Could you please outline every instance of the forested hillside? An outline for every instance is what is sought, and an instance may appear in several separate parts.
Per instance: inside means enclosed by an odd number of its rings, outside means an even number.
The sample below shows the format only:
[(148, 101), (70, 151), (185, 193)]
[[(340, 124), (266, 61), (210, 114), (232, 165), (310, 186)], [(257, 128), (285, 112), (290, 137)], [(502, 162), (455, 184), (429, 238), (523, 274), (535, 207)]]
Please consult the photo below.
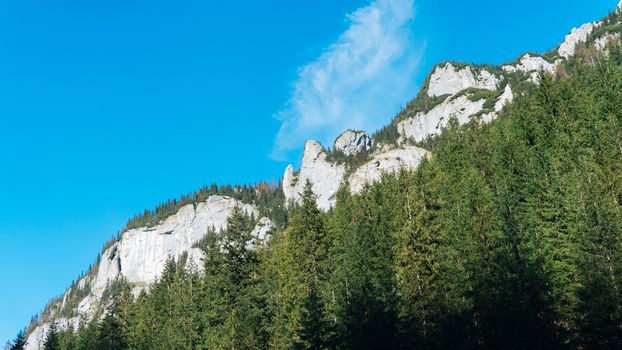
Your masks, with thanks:
[(426, 142), (433, 154), (414, 171), (388, 175), (382, 181), (366, 187), (360, 194), (351, 194), (344, 183), (335, 207), (326, 213), (318, 210), (310, 184), (305, 187), (301, 203), (290, 208), (286, 225), (265, 246), (249, 247), (251, 220), (238, 209), (229, 217), (226, 231), (209, 233), (200, 246), (206, 251), (203, 275), (187, 269), (185, 260), (170, 261), (158, 282), (134, 299), (130, 286), (120, 280), (115, 287), (121, 290), (110, 304), (105, 318), (83, 325), (75, 332), (50, 330), (44, 349), (390, 349), (394, 348), (499, 349), (620, 349), (622, 345), (622, 51), (618, 43), (608, 47), (608, 56), (586, 48), (559, 67), (556, 76), (541, 73), (539, 84), (527, 85), (493, 122), (485, 124), (476, 119), (461, 127), (454, 122), (441, 135)]

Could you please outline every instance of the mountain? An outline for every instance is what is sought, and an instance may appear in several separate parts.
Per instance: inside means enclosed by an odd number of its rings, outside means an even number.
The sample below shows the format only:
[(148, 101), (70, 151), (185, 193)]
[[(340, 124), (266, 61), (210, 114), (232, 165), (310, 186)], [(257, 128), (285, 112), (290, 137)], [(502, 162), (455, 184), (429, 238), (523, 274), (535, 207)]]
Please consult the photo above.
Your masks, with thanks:
[[(411, 209), (410, 193), (396, 183), (404, 173), (412, 173), (422, 193), (429, 189), (431, 197), (459, 199), (471, 203), (464, 206), (473, 209), (476, 214), (465, 214), (461, 209), (442, 217), (462, 218), (469, 215), (461, 225), (478, 225), (478, 231), (487, 232), (497, 221), (509, 220), (513, 216), (505, 212), (499, 217), (482, 215), (514, 206), (489, 199), (505, 191), (524, 199), (525, 203), (535, 203), (542, 209), (542, 217), (554, 210), (546, 205), (558, 201), (567, 206), (547, 220), (526, 218), (543, 224), (534, 229), (537, 232), (559, 232), (570, 229), (556, 226), (561, 215), (576, 215), (586, 209), (576, 209), (568, 197), (585, 201), (583, 192), (576, 194), (564, 182), (566, 178), (544, 171), (546, 183), (534, 183), (532, 187), (524, 188), (510, 180), (514, 174), (505, 175), (503, 187), (486, 183), (489, 178), (498, 179), (491, 174), (496, 174), (487, 164), (481, 164), (477, 171), (465, 166), (465, 169), (475, 172), (467, 174), (469, 181), (459, 178), (460, 193), (471, 193), (476, 199), (455, 198), (459, 193), (439, 195), (448, 189), (433, 189), (435, 185), (450, 183), (434, 172), (442, 172), (433, 167), (458, 166), (464, 162), (461, 150), (467, 155), (468, 145), (482, 147), (476, 151), (484, 154), (498, 145), (488, 144), (486, 140), (469, 140), (470, 137), (477, 138), (477, 128), (499, 125), (500, 129), (508, 110), (524, 108), (521, 112), (548, 113), (554, 117), (558, 111), (547, 111), (548, 106), (538, 106), (533, 102), (543, 98), (545, 102), (553, 93), (548, 90), (553, 80), (574, 77), (587, 85), (591, 76), (578, 66), (595, 70), (596, 63), (613, 56), (613, 50), (620, 47), (620, 32), (622, 32), (622, 1), (616, 11), (599, 21), (588, 23), (572, 30), (555, 50), (544, 54), (526, 53), (514, 61), (498, 66), (444, 62), (435, 66), (427, 77), (417, 97), (392, 120), (390, 124), (372, 135), (360, 130), (347, 130), (335, 140), (332, 148), (325, 148), (318, 141), (306, 141), (301, 166), (296, 172), (290, 164), (286, 169), (281, 184), (274, 186), (259, 184), (254, 186), (217, 187), (213, 186), (165, 204), (132, 219), (117, 238), (107, 243), (93, 265), (83, 276), (80, 276), (60, 298), (55, 298), (45, 308), (44, 311), (32, 321), (27, 330), (27, 350), (41, 350), (51, 328), (61, 332), (69, 330), (70, 333), (100, 320), (105, 323), (116, 298), (120, 297), (125, 289), (132, 295), (131, 300), (149, 300), (152, 288), (156, 290), (164, 277), (176, 276), (171, 261), (176, 262), (179, 270), (187, 271), (188, 274), (222, 276), (210, 270), (211, 253), (218, 254), (208, 248), (218, 246), (210, 242), (211, 234), (220, 232), (219, 246), (227, 255), (236, 249), (244, 250), (241, 246), (229, 247), (221, 238), (233, 235), (229, 219), (240, 213), (250, 219), (252, 230), (242, 246), (248, 245), (249, 251), (269, 251), (262, 261), (270, 261), (285, 271), (298, 263), (304, 263), (305, 272), (311, 271), (309, 277), (296, 271), (284, 276), (270, 268), (263, 273), (281, 282), (300, 281), (310, 296), (302, 310), (320, 310), (321, 279), (314, 259), (306, 261), (319, 253), (338, 274), (344, 267), (371, 274), (369, 280), (350, 282), (346, 279), (347, 292), (342, 296), (347, 301), (335, 304), (348, 310), (332, 309), (319, 312), (345, 313), (356, 320), (354, 316), (360, 315), (360, 326), (356, 322), (346, 332), (337, 327), (332, 331), (347, 334), (344, 339), (351, 339), (351, 345), (368, 338), (359, 329), (371, 330), (362, 325), (366, 317), (376, 322), (377, 329), (399, 333), (395, 321), (386, 317), (387, 314), (429, 315), (430, 322), (425, 315), (421, 324), (410, 330), (414, 334), (424, 333), (421, 337), (427, 339), (428, 328), (438, 331), (433, 322), (442, 323), (434, 315), (454, 312), (454, 310), (416, 308), (427, 297), (452, 298), (450, 286), (463, 277), (481, 273), (482, 279), (462, 295), (453, 299), (451, 307), (471, 311), (469, 303), (477, 304), (478, 299), (495, 300), (498, 291), (489, 285), (501, 285), (509, 290), (535, 290), (540, 280), (529, 273), (539, 276), (540, 266), (555, 272), (550, 282), (541, 282), (560, 289), (560, 304), (554, 307), (551, 323), (537, 315), (532, 324), (536, 328), (540, 321), (556, 329), (556, 339), (564, 339), (564, 342), (580, 342), (567, 334), (583, 327), (580, 323), (570, 325), (565, 317), (559, 316), (579, 312), (576, 300), (584, 295), (574, 290), (567, 291), (563, 287), (565, 284), (554, 279), (577, 275), (567, 273), (564, 259), (551, 260), (550, 255), (540, 252), (550, 248), (549, 245), (537, 245), (538, 240), (525, 239), (526, 242), (537, 242), (525, 248), (513, 241), (509, 246), (519, 251), (505, 251), (507, 247), (498, 242), (504, 241), (491, 234), (482, 243), (467, 236), (449, 239), (452, 244), (465, 245), (455, 251), (472, 252), (473, 260), (455, 260), (463, 273), (441, 273), (447, 267), (436, 260), (454, 261), (453, 252), (438, 259), (436, 247), (444, 245), (434, 236), (425, 236), (426, 226), (418, 222), (436, 222), (425, 215), (440, 207), (452, 208), (451, 203), (428, 199), (425, 192), (421, 204), (412, 199), (412, 205), (419, 205), (419, 210)], [(423, 277), (409, 275), (420, 267), (425, 273), (436, 274), (454, 282), (447, 284), (447, 289), (426, 294), (404, 287), (399, 297), (412, 295), (412, 313), (407, 307), (391, 313), (373, 308), (373, 305), (392, 305), (386, 298), (372, 299), (376, 295), (392, 295), (393, 283), (400, 285), (402, 280), (421, 279)], [(312, 344), (314, 341), (323, 342), (310, 336), (307, 340), (306, 334), (316, 327), (316, 333), (330, 333), (328, 330), (317, 331), (324, 321), (313, 319), (313, 315), (298, 316), (316, 322), (288, 325), (289, 317), (276, 313), (270, 319), (274, 324), (266, 328), (276, 333), (284, 330), (305, 329), (292, 338), (288, 332), (269, 340), (272, 347), (288, 348), (288, 340)], [(349, 232), (349, 227), (364, 221), (365, 216), (352, 215), (359, 209), (375, 219), (353, 231), (370, 230), (370, 237), (354, 239), (356, 244), (349, 241), (331, 246), (322, 252), (322, 244), (303, 232), (326, 232), (317, 222), (326, 222), (336, 232)], [(494, 328), (495, 320), (487, 319), (480, 315), (491, 315), (490, 309), (475, 309), (473, 313), (482, 319), (477, 325), (464, 321), (469, 326), (461, 329), (474, 339), (473, 343), (502, 338), (499, 332), (492, 335), (485, 333)], [(364, 199), (370, 192), (380, 199), (376, 200), (400, 203), (406, 198), (405, 226), (395, 222), (395, 213), (376, 213)], [(566, 135), (561, 127), (571, 125), (570, 121), (552, 121), (550, 123), (560, 128), (554, 129), (558, 134), (541, 137), (541, 133), (551, 132), (545, 128), (533, 131), (533, 135), (525, 130), (525, 138), (537, 148), (559, 150), (545, 142), (547, 139), (563, 139)], [(539, 306), (542, 301), (526, 292), (524, 300), (507, 299), (520, 305), (507, 306), (512, 310), (537, 309), (536, 315), (548, 314), (549, 310)], [(415, 242), (412, 251), (402, 249), (412, 243), (402, 236), (382, 235), (391, 225), (399, 226), (400, 233), (412, 230), (429, 241)], [(508, 271), (494, 272), (498, 264), (540, 264), (538, 269), (509, 269)], [(350, 260), (329, 261), (335, 257), (348, 257), (347, 249), (337, 249), (337, 247), (353, 247), (363, 252), (348, 265)], [(386, 258), (384, 255), (393, 249), (405, 256), (416, 255), (417, 259)], [(563, 156), (555, 159), (554, 170), (565, 173), (565, 167), (572, 167), (563, 162)], [(367, 308), (359, 314), (349, 298), (357, 298)], [(444, 137), (464, 138), (464, 149), (444, 139)], [(614, 191), (618, 178), (606, 172), (605, 176), (614, 178), (603, 191)], [(524, 161), (535, 168), (546, 166), (548, 159), (538, 159), (539, 162)], [(543, 192), (549, 197), (539, 197), (530, 195), (543, 189), (557, 188), (559, 191)], [(388, 260), (408, 261), (408, 265), (386, 266)], [(531, 153), (520, 154), (503, 164), (511, 169), (514, 161)], [(604, 166), (591, 168), (585, 174), (603, 172)], [(279, 303), (276, 296), (268, 295), (266, 304)], [(358, 220), (340, 221), (340, 216), (349, 217), (349, 214)], [(384, 199), (383, 188), (393, 196), (391, 200)], [(375, 348), (386, 348), (395, 344), (388, 341)], [(367, 347), (383, 336), (374, 334)], [(568, 102), (558, 108), (579, 108)], [(359, 288), (361, 295), (350, 294), (349, 289)], [(404, 243), (403, 247), (385, 241), (394, 238), (398, 243)], [(315, 196), (314, 204), (310, 204), (309, 188)], [(517, 320), (516, 332), (526, 325)], [(513, 154), (514, 149), (509, 146), (502, 153)], [(521, 313), (503, 314), (504, 317), (515, 315), (520, 321)], [(508, 230), (522, 227), (517, 224), (508, 225)], [(578, 218), (568, 219), (569, 223), (582, 222)], [(523, 255), (535, 258), (523, 263)], [(292, 297), (292, 305), (298, 305), (299, 299)], [(275, 288), (270, 279), (265, 288)], [(582, 293), (598, 293), (595, 290), (582, 290)], [(296, 288), (286, 291), (298, 296)], [(316, 203), (321, 212), (315, 212), (312, 208)], [(458, 132), (463, 125), (467, 130), (462, 134)], [(598, 323), (616, 322), (612, 320), (599, 320)], [(380, 267), (366, 265), (362, 262), (378, 264)], [(613, 255), (603, 255), (603, 259), (612, 259)], [(514, 141), (511, 136), (497, 137)], [(481, 291), (494, 291), (489, 294), (478, 294)], [(478, 328), (477, 325), (486, 324), (489, 328)], [(578, 146), (565, 139), (566, 145)], [(480, 216), (491, 220), (476, 221)], [(608, 275), (615, 280), (618, 272)], [(231, 261), (219, 256), (218, 261)], [(281, 252), (292, 250), (291, 256)], [(578, 159), (585, 161), (584, 153)], [(559, 89), (571, 89), (560, 85)], [(518, 275), (517, 280), (508, 277)], [(567, 251), (555, 252), (564, 255)], [(430, 264), (424, 268), (418, 265)], [(435, 286), (433, 278), (429, 283)], [(333, 322), (338, 323), (336, 315)], [(380, 269), (374, 276), (373, 271)], [(340, 296), (333, 296), (336, 301)]]
[[(308, 141), (305, 145), (301, 169), (296, 174), (292, 166), (287, 167), (283, 179), (283, 190), (287, 199), (296, 201), (306, 179), (311, 181), (320, 207), (326, 210), (335, 204), (336, 193), (344, 180), (348, 182), (352, 191), (358, 192), (368, 183), (379, 180), (382, 172), (394, 172), (400, 168), (414, 169), (429, 153), (425, 148), (425, 141), (439, 134), (452, 118), (456, 118), (459, 124), (464, 124), (476, 117), (485, 122), (495, 119), (504, 106), (512, 101), (516, 93), (520, 93), (521, 85), (527, 82), (538, 84), (540, 70), (555, 75), (556, 68), (573, 57), (577, 46), (589, 44), (601, 51), (605, 49), (607, 43), (621, 35), (613, 27), (608, 30), (601, 20), (572, 29), (555, 51), (544, 54), (526, 53), (516, 60), (496, 67), (486, 65), (480, 66), (449, 62), (436, 65), (428, 76), (419, 94), (382, 132), (371, 137), (364, 132), (347, 131), (336, 139), (332, 150), (325, 150), (318, 142)], [(332, 159), (356, 156), (356, 161), (351, 164), (331, 160), (331, 152), (336, 154)], [(357, 147), (362, 142), (367, 147)]]

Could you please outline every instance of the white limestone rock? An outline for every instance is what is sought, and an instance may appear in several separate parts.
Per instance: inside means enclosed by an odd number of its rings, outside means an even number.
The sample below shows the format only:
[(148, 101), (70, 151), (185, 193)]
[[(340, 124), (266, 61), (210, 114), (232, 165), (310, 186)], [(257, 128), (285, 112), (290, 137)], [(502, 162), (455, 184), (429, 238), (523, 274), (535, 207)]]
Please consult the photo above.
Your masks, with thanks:
[(473, 87), (489, 90), (495, 90), (499, 87), (500, 80), (493, 74), (484, 69), (480, 71), (477, 80), (477, 84)]
[(301, 169), (297, 175), (294, 175), (293, 168), (290, 164), (286, 169), (283, 180), (283, 191), (287, 202), (298, 202), (307, 180), (311, 181), (313, 191), (317, 197), (317, 203), (319, 208), (323, 210), (328, 210), (335, 204), (335, 196), (341, 184), (346, 172), (345, 166), (333, 163), (326, 160), (327, 154), (318, 142), (310, 140), (306, 142), (303, 156)]
[(119, 242), (115, 242), (112, 246), (105, 250), (101, 257), (96, 276), (92, 287), (92, 291), (97, 299), (100, 299), (108, 284), (114, 281), (118, 278), (121, 271), (120, 267), (119, 250)]
[(353, 193), (359, 193), (364, 189), (365, 185), (380, 181), (383, 173), (394, 173), (402, 168), (408, 170), (412, 170), (416, 169), (424, 158), (431, 154), (422, 148), (410, 146), (397, 148), (374, 156), (371, 160), (355, 170), (353, 174), (348, 178), (350, 189)]
[(494, 112), (488, 113), (482, 115), (482, 120), (485, 124), (495, 119), (505, 106), (513, 100), (514, 96), (511, 88), (509, 84), (507, 84), (504, 91), (495, 104), (494, 108)]
[[(247, 204), (242, 204), (234, 199), (223, 196), (210, 196), (207, 200), (196, 205), (190, 204), (183, 207), (174, 215), (168, 218), (160, 224), (152, 228), (141, 228), (129, 230), (124, 233), (118, 243), (118, 272), (126, 278), (130, 283), (147, 284), (152, 284), (163, 270), (166, 262), (169, 257), (177, 259), (203, 237), (209, 229), (213, 228), (217, 231), (226, 228), (226, 219), (236, 205), (249, 215), (257, 216), (256, 209)], [(112, 272), (110, 277), (103, 277), (107, 279), (114, 278), (116, 272)], [(113, 245), (109, 250), (115, 249)]]
[(504, 89), (504, 91), (495, 104), (495, 110), (496, 112), (500, 112), (507, 104), (513, 101), (514, 95), (510, 85), (508, 83)]
[(44, 323), (39, 325), (28, 335), (25, 347), (26, 350), (39, 350), (42, 346), (46, 339), (49, 330), (51, 325), (50, 323)]
[[(59, 330), (65, 330), (71, 327), (77, 328), (81, 320), (91, 320), (95, 312), (101, 305), (101, 298), (106, 287), (120, 277), (124, 277), (127, 281), (134, 284), (133, 296), (146, 288), (160, 276), (169, 257), (177, 259), (184, 253), (188, 254), (187, 266), (201, 273), (203, 268), (204, 252), (192, 246), (201, 239), (212, 228), (218, 231), (226, 228), (226, 220), (235, 206), (239, 206), (247, 215), (257, 217), (258, 213), (255, 207), (225, 196), (211, 196), (205, 201), (195, 205), (190, 204), (183, 207), (175, 214), (153, 227), (142, 227), (124, 232), (119, 240), (106, 249), (102, 254), (95, 276), (82, 277), (74, 288), (84, 289), (90, 286), (90, 293), (78, 303), (72, 318), (55, 318), (53, 313), (46, 318), (53, 319)], [(50, 322), (39, 323), (28, 336), (28, 350), (39, 350), (50, 326)], [(59, 305), (65, 304), (72, 287), (65, 294)], [(260, 222), (267, 225), (263, 218)], [(266, 231), (261, 231), (264, 236)]]
[(618, 40), (620, 37), (620, 33), (613, 33), (607, 32), (602, 36), (598, 38), (594, 41), (594, 44), (597, 50), (604, 52), (605, 51), (607, 46), (611, 41)]
[(374, 156), (379, 154), (384, 153), (391, 150), (395, 148), (395, 146), (391, 144), (379, 143), (377, 143), (375, 148), (372, 154), (370, 155)]
[(417, 113), (417, 115), (399, 122), (397, 126), (401, 141), (412, 140), (416, 142), (422, 142), (430, 136), (440, 134), (443, 128), (447, 126), (451, 118), (456, 118), (459, 124), (464, 124), (468, 122), (470, 117), (482, 111), (485, 100), (483, 99), (473, 102), (465, 95), (454, 98), (450, 97), (426, 113)]
[(48, 331), (50, 330), (52, 323), (55, 325), (57, 331), (60, 332), (70, 330), (76, 331), (79, 327), (81, 321), (80, 317), (76, 316), (71, 318), (59, 318), (51, 322), (46, 322), (38, 326), (31, 332), (27, 338), (25, 348), (27, 350), (38, 350), (42, 348), (45, 341), (47, 337)]
[(261, 245), (268, 241), (271, 238), (270, 233), (275, 227), (273, 223), (268, 217), (263, 217), (256, 223), (255, 227), (251, 233), (252, 241), (248, 243), (247, 247), (250, 249)]
[(558, 54), (562, 57), (567, 59), (571, 57), (575, 54), (576, 45), (582, 42), (585, 42), (588, 36), (599, 24), (597, 21), (593, 23), (587, 23), (578, 28), (573, 28), (569, 34), (565, 38), (564, 42), (561, 43), (558, 49)]
[(473, 74), (471, 67), (467, 66), (459, 70), (451, 63), (446, 63), (445, 65), (436, 67), (430, 78), (427, 94), (431, 97), (440, 96), (447, 94), (454, 94), (467, 88), (478, 88), (490, 90), (495, 90), (499, 83), (499, 79), (493, 74), (483, 69), (477, 77)]
[(262, 217), (257, 223), (254, 229), (251, 233), (251, 236), (261, 241), (265, 241), (265, 240), (269, 239), (269, 234), (274, 228), (274, 224), (270, 219), (266, 217)]
[(366, 151), (370, 149), (372, 145), (372, 139), (367, 133), (363, 131), (358, 131), (348, 130), (339, 136), (338, 136), (334, 143), (334, 149), (342, 152), (348, 156), (357, 154), (361, 152)]
[(519, 71), (528, 73), (531, 72), (542, 70), (549, 73), (554, 73), (556, 64), (546, 61), (543, 57), (537, 56), (531, 56), (530, 54), (526, 54), (521, 57), (519, 64), (514, 66), (510, 65), (506, 65), (502, 66), (503, 70), (511, 73)]
[(91, 295), (87, 295), (78, 305), (78, 306), (76, 310), (78, 315), (88, 315), (89, 310), (92, 310), (93, 298)]
[(189, 271), (195, 272), (200, 274), (204, 272), (204, 265), (205, 255), (204, 251), (198, 248), (192, 248), (188, 250), (188, 258), (184, 267)]
[(284, 194), (285, 199), (288, 205), (290, 201), (295, 201), (297, 197), (299, 173), (295, 175), (293, 165), (289, 164), (286, 168), (284, 174), (282, 182), (282, 186)]

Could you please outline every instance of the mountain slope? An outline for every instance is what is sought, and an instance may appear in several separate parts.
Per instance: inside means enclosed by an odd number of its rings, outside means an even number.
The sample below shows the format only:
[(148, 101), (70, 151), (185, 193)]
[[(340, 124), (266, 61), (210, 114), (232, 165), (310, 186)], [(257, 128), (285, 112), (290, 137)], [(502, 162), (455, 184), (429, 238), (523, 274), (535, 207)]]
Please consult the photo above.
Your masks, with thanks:
[[(548, 78), (540, 72), (563, 76), (567, 65), (574, 65), (575, 53), (581, 51), (582, 60), (607, 50), (607, 42), (619, 38), (620, 19), (617, 13), (601, 21), (588, 24), (573, 30), (555, 52), (543, 55), (525, 54), (516, 61), (498, 67), (465, 65), (450, 62), (437, 65), (427, 79), (418, 97), (386, 128), (371, 137), (363, 132), (346, 132), (337, 139), (332, 150), (326, 150), (315, 141), (306, 142), (301, 170), (295, 174), (291, 166), (287, 168), (283, 181), (283, 194), (286, 201), (300, 201), (305, 183), (310, 180), (320, 208), (327, 210), (335, 206), (340, 189), (345, 180), (353, 193), (360, 193), (369, 185), (382, 179), (384, 173), (395, 173), (400, 169), (414, 170), (436, 157), (435, 144), (445, 128), (468, 123), (473, 120), (489, 122), (497, 118), (512, 101), (532, 92), (533, 86)], [(196, 246), (212, 228), (217, 231), (226, 227), (226, 220), (235, 205), (243, 206), (245, 213), (261, 219), (253, 232), (255, 237), (263, 239), (274, 225), (257, 202), (245, 204), (233, 198), (213, 195), (204, 200), (177, 208), (173, 215), (163, 217), (153, 225), (134, 227), (123, 232), (119, 239), (106, 246), (92, 271), (81, 278), (59, 299), (52, 302), (29, 329), (28, 349), (39, 349), (51, 324), (55, 323), (60, 331), (104, 316), (103, 311), (115, 293), (115, 284), (120, 277), (131, 284), (135, 294), (157, 279), (164, 269), (169, 256), (178, 260), (187, 254), (189, 265), (201, 266), (205, 254)]]
[[(360, 141), (356, 138), (347, 143), (343, 141), (343, 135), (336, 138), (333, 150), (326, 150), (314, 140), (306, 143), (300, 170), (296, 173), (291, 165), (286, 169), (283, 179), (283, 189), (287, 201), (297, 201), (303, 185), (307, 179), (312, 182), (314, 191), (318, 196), (318, 205), (326, 211), (335, 204), (337, 190), (343, 181), (349, 182), (352, 190), (359, 191), (367, 184), (378, 181), (382, 172), (394, 172), (401, 167), (415, 169), (423, 158), (429, 156), (424, 144), (442, 131), (453, 117), (462, 125), (474, 118), (487, 122), (495, 119), (504, 106), (512, 101), (515, 95), (521, 93), (525, 84), (538, 83), (540, 71), (555, 75), (557, 69), (573, 58), (576, 51), (588, 46), (598, 51), (604, 51), (608, 42), (619, 37), (620, 28), (615, 13), (611, 18), (585, 24), (572, 30), (554, 52), (549, 52), (544, 55), (529, 53), (523, 55), (515, 61), (497, 67), (468, 65), (451, 62), (436, 65), (425, 81), (419, 94), (382, 132), (370, 137), (365, 132), (359, 132), (360, 137), (371, 140), (371, 146), (363, 149), (354, 147)], [(335, 153), (340, 161), (332, 161), (328, 155)], [(343, 152), (347, 149), (356, 149), (356, 152)]]

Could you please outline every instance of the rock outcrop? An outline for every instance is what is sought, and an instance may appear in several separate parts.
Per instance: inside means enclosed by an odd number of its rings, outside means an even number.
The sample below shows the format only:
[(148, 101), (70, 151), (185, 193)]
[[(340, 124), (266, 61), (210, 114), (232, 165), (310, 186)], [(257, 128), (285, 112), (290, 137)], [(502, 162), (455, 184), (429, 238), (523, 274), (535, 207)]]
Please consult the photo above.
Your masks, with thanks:
[(397, 172), (401, 169), (410, 170), (415, 170), (423, 159), (431, 154), (426, 150), (418, 147), (410, 146), (406, 146), (393, 149), (373, 156), (373, 158), (366, 163), (356, 169), (348, 179), (351, 193), (359, 193), (367, 185), (381, 180), (382, 174), (389, 174)]
[(429, 155), (429, 151), (413, 146), (398, 147), (387, 145), (379, 148), (366, 163), (356, 168), (348, 175), (345, 166), (327, 160), (327, 154), (317, 141), (307, 141), (304, 152), (301, 169), (298, 174), (294, 174), (292, 165), (287, 166), (283, 179), (283, 189), (285, 197), (288, 202), (299, 202), (306, 180), (311, 180), (313, 190), (316, 196), (319, 208), (326, 211), (335, 205), (337, 191), (346, 180), (349, 184), (350, 188), (353, 192), (359, 192), (366, 185), (380, 180), (383, 173), (392, 173), (402, 168), (412, 170), (416, 168), (423, 158)]
[(419, 112), (415, 117), (408, 118), (398, 123), (397, 127), (403, 144), (407, 140), (411, 140), (415, 142), (425, 141), (428, 137), (439, 134), (452, 118), (456, 118), (459, 124), (466, 124), (471, 116), (482, 111), (485, 102), (484, 98), (477, 101), (471, 101), (467, 95), (463, 95), (456, 98), (449, 97), (444, 101), (426, 113)]
[(335, 199), (334, 197), (338, 190), (344, 178), (346, 171), (345, 166), (328, 161), (326, 152), (318, 142), (311, 140), (306, 142), (302, 160), (302, 165), (298, 174), (294, 174), (293, 168), (290, 164), (286, 169), (283, 179), (283, 190), (285, 197), (288, 202), (298, 202), (305, 185), (308, 179), (312, 184), (312, 188), (317, 198), (318, 207), (324, 210), (328, 210), (334, 205)]
[(348, 156), (354, 155), (368, 150), (372, 147), (372, 139), (367, 133), (363, 131), (358, 131), (348, 130), (339, 136), (338, 136), (334, 143), (333, 149), (341, 152)]
[(524, 54), (520, 59), (518, 65), (506, 65), (502, 66), (503, 70), (511, 73), (519, 71), (529, 73), (527, 72), (532, 72), (542, 70), (549, 73), (554, 73), (555, 69), (555, 64), (547, 61), (542, 57), (538, 56), (533, 56), (529, 54)]
[(490, 112), (482, 115), (482, 121), (486, 123), (491, 121), (496, 118), (498, 114), (502, 111), (504, 107), (514, 99), (514, 94), (509, 84), (507, 84), (504, 91), (498, 99), (494, 106), (494, 112)]
[(549, 62), (542, 57), (538, 56), (533, 56), (529, 54), (524, 54), (520, 59), (518, 64), (514, 65), (503, 65), (502, 68), (505, 72), (512, 73), (519, 72), (530, 73), (530, 81), (537, 84), (539, 81), (539, 72), (543, 71), (550, 74), (554, 74), (556, 67), (561, 61), (561, 59), (559, 59), (553, 63)]
[(607, 32), (601, 37), (596, 39), (594, 42), (596, 49), (600, 51), (606, 51), (606, 48), (609, 43), (615, 40), (619, 40), (620, 38), (620, 33), (613, 33)]
[(427, 94), (431, 97), (440, 96), (448, 94), (452, 95), (467, 88), (478, 88), (490, 90), (495, 90), (500, 82), (496, 76), (485, 70), (483, 70), (476, 76), (469, 65), (461, 69), (457, 69), (452, 63), (447, 63), (442, 66), (438, 66), (430, 76)]
[(253, 248), (259, 246), (263, 244), (269, 240), (271, 236), (270, 235), (274, 228), (274, 224), (268, 217), (263, 217), (256, 223), (255, 227), (251, 233), (252, 238), (253, 237), (251, 242), (248, 242), (248, 248)]
[[(204, 255), (202, 250), (192, 247), (211, 229), (218, 231), (226, 228), (226, 220), (235, 206), (239, 206), (247, 215), (257, 217), (258, 213), (254, 206), (242, 203), (230, 197), (214, 195), (209, 197), (206, 201), (184, 206), (175, 213), (154, 227), (143, 227), (125, 231), (118, 240), (109, 246), (102, 254), (95, 273), (81, 278), (73, 288), (80, 290), (89, 290), (88, 294), (80, 301), (75, 309), (71, 310), (72, 318), (61, 317), (55, 314), (63, 309), (72, 293), (77, 291), (69, 288), (59, 303), (49, 315), (36, 326), (28, 336), (28, 350), (39, 350), (52, 321), (60, 331), (71, 327), (75, 329), (82, 320), (90, 320), (101, 306), (102, 297), (107, 287), (121, 277), (134, 286), (134, 294), (147, 287), (157, 279), (162, 272), (167, 261), (170, 257), (177, 259), (184, 253), (188, 254), (187, 265), (201, 269)], [(268, 234), (273, 227), (269, 218), (260, 218), (251, 234), (256, 238), (251, 244), (256, 245), (268, 238)]]
[(570, 33), (566, 36), (564, 41), (560, 45), (557, 52), (562, 57), (566, 59), (573, 57), (575, 53), (576, 45), (587, 40), (588, 35), (597, 27), (601, 24), (598, 22), (594, 22), (592, 23), (587, 23), (578, 28), (573, 28)]

